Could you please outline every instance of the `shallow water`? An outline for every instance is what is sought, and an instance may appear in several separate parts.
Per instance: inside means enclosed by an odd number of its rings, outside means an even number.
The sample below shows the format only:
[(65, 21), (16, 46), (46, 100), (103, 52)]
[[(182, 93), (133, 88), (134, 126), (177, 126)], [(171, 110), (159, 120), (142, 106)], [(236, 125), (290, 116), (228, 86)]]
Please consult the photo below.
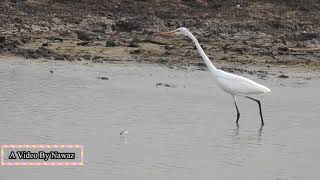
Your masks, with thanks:
[[(241, 114), (240, 127), (235, 126), (236, 113), (231, 97), (218, 89), (209, 73), (201, 71), (174, 70), (163, 67), (141, 64), (87, 64), (60, 62), (47, 62), (1, 58), (0, 63), (0, 140), (1, 144), (83, 144), (85, 148), (85, 166), (72, 167), (0, 167), (0, 179), (39, 179), (43, 176), (47, 179), (111, 179), (115, 180), (138, 179), (245, 179), (275, 180), (298, 179), (316, 179), (320, 176), (319, 157), (320, 147), (319, 143), (320, 135), (320, 90), (319, 77), (309, 80), (289, 78), (284, 80), (270, 77), (265, 80), (258, 79), (254, 76), (244, 75), (271, 88), (273, 94), (261, 97), (266, 126), (261, 129), (257, 103), (238, 97), (238, 103)], [(169, 83), (173, 87), (156, 86), (158, 82)], [(129, 132), (125, 137), (118, 134), (126, 128)], [(108, 76), (110, 80), (101, 80), (96, 77)]]

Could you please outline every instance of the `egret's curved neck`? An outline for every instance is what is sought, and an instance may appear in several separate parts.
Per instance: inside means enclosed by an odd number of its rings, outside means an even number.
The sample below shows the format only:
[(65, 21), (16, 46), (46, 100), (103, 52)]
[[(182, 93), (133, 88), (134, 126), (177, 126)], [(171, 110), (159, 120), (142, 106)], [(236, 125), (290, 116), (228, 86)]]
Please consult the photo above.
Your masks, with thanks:
[(212, 63), (203, 50), (200, 45), (198, 41), (195, 37), (190, 31), (187, 35), (190, 39), (191, 38), (195, 45), (198, 51), (205, 63), (209, 70), (213, 73), (215, 73), (217, 69)]

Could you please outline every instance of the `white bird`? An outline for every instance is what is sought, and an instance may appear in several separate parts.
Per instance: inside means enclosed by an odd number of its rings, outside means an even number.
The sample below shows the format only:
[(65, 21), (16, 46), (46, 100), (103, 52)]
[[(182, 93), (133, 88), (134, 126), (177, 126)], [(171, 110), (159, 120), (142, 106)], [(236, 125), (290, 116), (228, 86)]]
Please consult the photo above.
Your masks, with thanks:
[(205, 63), (209, 70), (216, 80), (217, 83), (222, 90), (231, 95), (234, 101), (235, 106), (237, 111), (237, 121), (236, 119), (237, 126), (240, 116), (239, 110), (236, 101), (236, 96), (240, 96), (245, 97), (254, 101), (258, 103), (261, 121), (261, 125), (264, 125), (260, 101), (248, 96), (263, 94), (272, 92), (271, 90), (265, 86), (264, 86), (244, 77), (230, 73), (224, 71), (217, 68), (212, 64), (210, 60), (204, 52), (195, 36), (185, 27), (181, 27), (177, 29), (172, 31), (158, 33), (164, 36), (171, 37), (175, 35), (184, 35), (188, 37), (192, 40)]

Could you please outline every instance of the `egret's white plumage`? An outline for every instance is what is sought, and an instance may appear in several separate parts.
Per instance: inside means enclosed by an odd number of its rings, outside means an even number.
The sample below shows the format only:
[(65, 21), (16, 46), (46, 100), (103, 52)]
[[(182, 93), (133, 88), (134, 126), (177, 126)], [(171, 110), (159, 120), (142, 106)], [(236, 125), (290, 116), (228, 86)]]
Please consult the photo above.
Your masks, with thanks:
[(217, 68), (212, 64), (210, 60), (206, 55), (200, 45), (198, 41), (195, 37), (187, 28), (182, 27), (173, 31), (165, 32), (160, 34), (165, 36), (180, 35), (184, 35), (188, 37), (192, 40), (210, 72), (214, 77), (216, 79), (217, 83), (221, 89), (228, 93), (233, 97), (237, 112), (237, 124), (239, 119), (240, 115), (236, 102), (235, 96), (243, 96), (255, 101), (258, 103), (260, 111), (261, 123), (264, 124), (262, 114), (261, 108), (261, 104), (259, 100), (249, 97), (249, 95), (257, 95), (271, 92), (271, 90), (265, 86), (264, 86), (244, 77), (230, 73), (224, 71)]
[(251, 80), (241, 76), (226, 72), (221, 70), (217, 70), (214, 75), (216, 77), (218, 85), (226, 92), (232, 95), (246, 96), (249, 95), (255, 95), (272, 92), (269, 88), (268, 88)]

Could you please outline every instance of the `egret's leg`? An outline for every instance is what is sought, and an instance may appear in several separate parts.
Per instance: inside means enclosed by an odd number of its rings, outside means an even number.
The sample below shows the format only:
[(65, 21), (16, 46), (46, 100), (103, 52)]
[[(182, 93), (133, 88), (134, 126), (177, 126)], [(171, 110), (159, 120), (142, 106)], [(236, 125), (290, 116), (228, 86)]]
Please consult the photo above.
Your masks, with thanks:
[(261, 124), (263, 127), (264, 123), (262, 113), (261, 104), (259, 100), (246, 96), (246, 98), (250, 99), (257, 102), (259, 106), (261, 120)]
[(234, 102), (237, 112), (237, 118), (236, 123), (238, 126), (238, 123), (240, 116), (239, 110), (236, 103), (236, 99), (235, 96), (233, 96)]

